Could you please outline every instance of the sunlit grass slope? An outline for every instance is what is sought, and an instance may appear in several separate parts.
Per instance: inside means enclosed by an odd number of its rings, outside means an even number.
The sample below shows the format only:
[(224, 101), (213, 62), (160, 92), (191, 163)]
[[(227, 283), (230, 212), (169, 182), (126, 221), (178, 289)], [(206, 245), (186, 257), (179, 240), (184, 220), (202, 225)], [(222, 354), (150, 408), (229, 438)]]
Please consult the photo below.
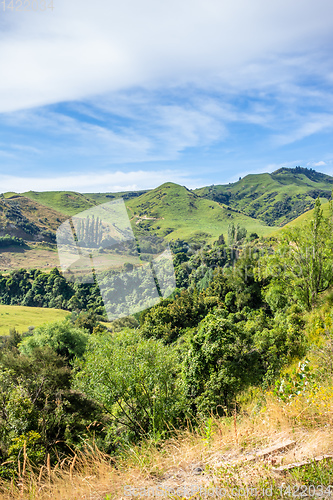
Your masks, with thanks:
[(48, 191), (42, 192), (30, 191), (22, 194), (26, 197), (38, 202), (41, 204), (54, 209), (65, 215), (74, 215), (97, 204), (85, 195), (79, 193), (68, 191)]
[(66, 218), (61, 212), (23, 195), (12, 193), (5, 193), (0, 199), (0, 235), (7, 234), (20, 237), (26, 240), (34, 240), (38, 241), (45, 240), (50, 240), (50, 236), (47, 232), (54, 232)]
[(220, 234), (227, 236), (228, 227), (230, 223), (239, 224), (245, 227), (249, 233), (256, 232), (260, 235), (265, 235), (271, 232), (272, 228), (257, 220), (217, 202), (200, 197), (185, 187), (171, 183), (167, 183), (137, 198), (129, 200), (126, 204), (128, 208), (128, 212), (133, 224), (151, 231), (170, 240), (181, 239), (201, 241), (208, 241), (217, 239)]
[(14, 328), (21, 333), (27, 331), (30, 326), (38, 327), (42, 324), (62, 320), (70, 313), (66, 311), (58, 309), (51, 309), (32, 307), (18, 306), (0, 305), (0, 335), (7, 335), (10, 329)]

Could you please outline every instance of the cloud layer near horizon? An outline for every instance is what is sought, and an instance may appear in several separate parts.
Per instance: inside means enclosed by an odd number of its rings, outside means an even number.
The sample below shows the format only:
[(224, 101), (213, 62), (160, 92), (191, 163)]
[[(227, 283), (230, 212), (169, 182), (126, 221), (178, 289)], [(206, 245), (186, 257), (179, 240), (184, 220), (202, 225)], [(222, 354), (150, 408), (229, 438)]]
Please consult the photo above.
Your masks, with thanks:
[(145, 171), (137, 171), (127, 172), (117, 171), (113, 173), (96, 172), (89, 174), (79, 175), (72, 173), (66, 175), (50, 176), (42, 178), (36, 177), (18, 177), (10, 175), (0, 175), (0, 182), (3, 192), (11, 192), (15, 186), (15, 191), (21, 193), (29, 191), (59, 191), (63, 190), (76, 191), (83, 193), (94, 192), (108, 192), (131, 191), (146, 189), (151, 189), (166, 182), (173, 182), (186, 185), (187, 187), (194, 188), (198, 186), (192, 184), (191, 179), (185, 174), (181, 172), (166, 170), (165, 172)]

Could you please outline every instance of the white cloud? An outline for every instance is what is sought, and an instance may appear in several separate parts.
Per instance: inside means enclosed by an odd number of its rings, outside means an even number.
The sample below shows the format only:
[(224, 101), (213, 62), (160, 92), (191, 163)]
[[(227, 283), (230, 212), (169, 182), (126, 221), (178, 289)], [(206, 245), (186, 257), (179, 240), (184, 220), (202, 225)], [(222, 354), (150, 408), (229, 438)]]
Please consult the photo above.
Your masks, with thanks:
[[(324, 47), (329, 51), (333, 21), (331, 0), (281, 0), (277, 2), (238, 0), (231, 2), (220, 0), (170, 0), (166, 2), (126, 0), (119, 2), (103, 0), (93, 4), (87, 0), (55, 0), (54, 12), (38, 13), (2, 12), (2, 19), (8, 19), (8, 25), (0, 37), (0, 65), (2, 77), (0, 83), (0, 112), (16, 110), (69, 100), (78, 100), (89, 96), (141, 86), (148, 88), (163, 86), (185, 85), (192, 82), (200, 87), (228, 87), (272, 84), (280, 83), (294, 71), (294, 67), (286, 67), (285, 62), (291, 54), (299, 52), (306, 53)], [(310, 65), (317, 64), (314, 57)]]
[(320, 161), (316, 162), (312, 165), (318, 167), (322, 166), (326, 166), (327, 165), (325, 161)]

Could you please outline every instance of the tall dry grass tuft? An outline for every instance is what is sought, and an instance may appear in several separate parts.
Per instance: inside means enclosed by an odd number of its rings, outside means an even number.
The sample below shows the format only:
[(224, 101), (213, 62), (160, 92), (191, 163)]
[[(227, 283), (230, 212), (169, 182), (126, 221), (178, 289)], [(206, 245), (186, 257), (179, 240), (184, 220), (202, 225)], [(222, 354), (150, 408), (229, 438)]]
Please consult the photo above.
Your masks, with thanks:
[(116, 488), (119, 483), (119, 474), (111, 462), (110, 456), (103, 453), (95, 446), (87, 445), (85, 449), (79, 451), (71, 458), (68, 457), (51, 469), (49, 455), (47, 458), (47, 464), (42, 466), (38, 471), (32, 469), (27, 459), (25, 475), (22, 468), (19, 471), (19, 475), (17, 481), (5, 482), (0, 482), (0, 500), (29, 499), (29, 500), (42, 499), (63, 500), (94, 499), (104, 499), (107, 493)]
[[(88, 500), (123, 499), (124, 485), (133, 485), (146, 488), (167, 483), (175, 484), (180, 480), (199, 481), (200, 477), (193, 476), (191, 471), (198, 466), (207, 469), (216, 481), (220, 481), (227, 463), (241, 460), (249, 453), (280, 442), (286, 438), (296, 440), (296, 447), (284, 454), (284, 464), (333, 452), (333, 385), (318, 386), (314, 383), (309, 389), (285, 401), (280, 401), (274, 393), (261, 394), (261, 404), (251, 402), (242, 413), (233, 412), (230, 416), (219, 418), (212, 416), (195, 430), (189, 426), (186, 431), (174, 431), (174, 437), (163, 443), (157, 443), (148, 440), (140, 445), (128, 446), (115, 460), (102, 452), (94, 445), (86, 444), (85, 449), (79, 450), (71, 457), (64, 460), (51, 469), (49, 455), (45, 465), (37, 471), (33, 469), (24, 450), (22, 463), (18, 462), (18, 481), (0, 483), (0, 500), (24, 499), (35, 500)], [(257, 481), (270, 473), (265, 468), (253, 467), (229, 471), (234, 482)]]

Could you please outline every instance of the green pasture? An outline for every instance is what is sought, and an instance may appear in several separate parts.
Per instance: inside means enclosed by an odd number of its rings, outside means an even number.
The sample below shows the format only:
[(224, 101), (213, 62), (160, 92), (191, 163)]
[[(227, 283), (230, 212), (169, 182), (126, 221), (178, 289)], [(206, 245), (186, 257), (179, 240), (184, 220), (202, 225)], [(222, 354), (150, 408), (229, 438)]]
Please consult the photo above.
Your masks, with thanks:
[(15, 328), (20, 334), (28, 330), (30, 326), (38, 327), (43, 324), (63, 320), (70, 312), (58, 309), (41, 308), (33, 307), (18, 306), (0, 305), (0, 335), (7, 335), (10, 329)]

